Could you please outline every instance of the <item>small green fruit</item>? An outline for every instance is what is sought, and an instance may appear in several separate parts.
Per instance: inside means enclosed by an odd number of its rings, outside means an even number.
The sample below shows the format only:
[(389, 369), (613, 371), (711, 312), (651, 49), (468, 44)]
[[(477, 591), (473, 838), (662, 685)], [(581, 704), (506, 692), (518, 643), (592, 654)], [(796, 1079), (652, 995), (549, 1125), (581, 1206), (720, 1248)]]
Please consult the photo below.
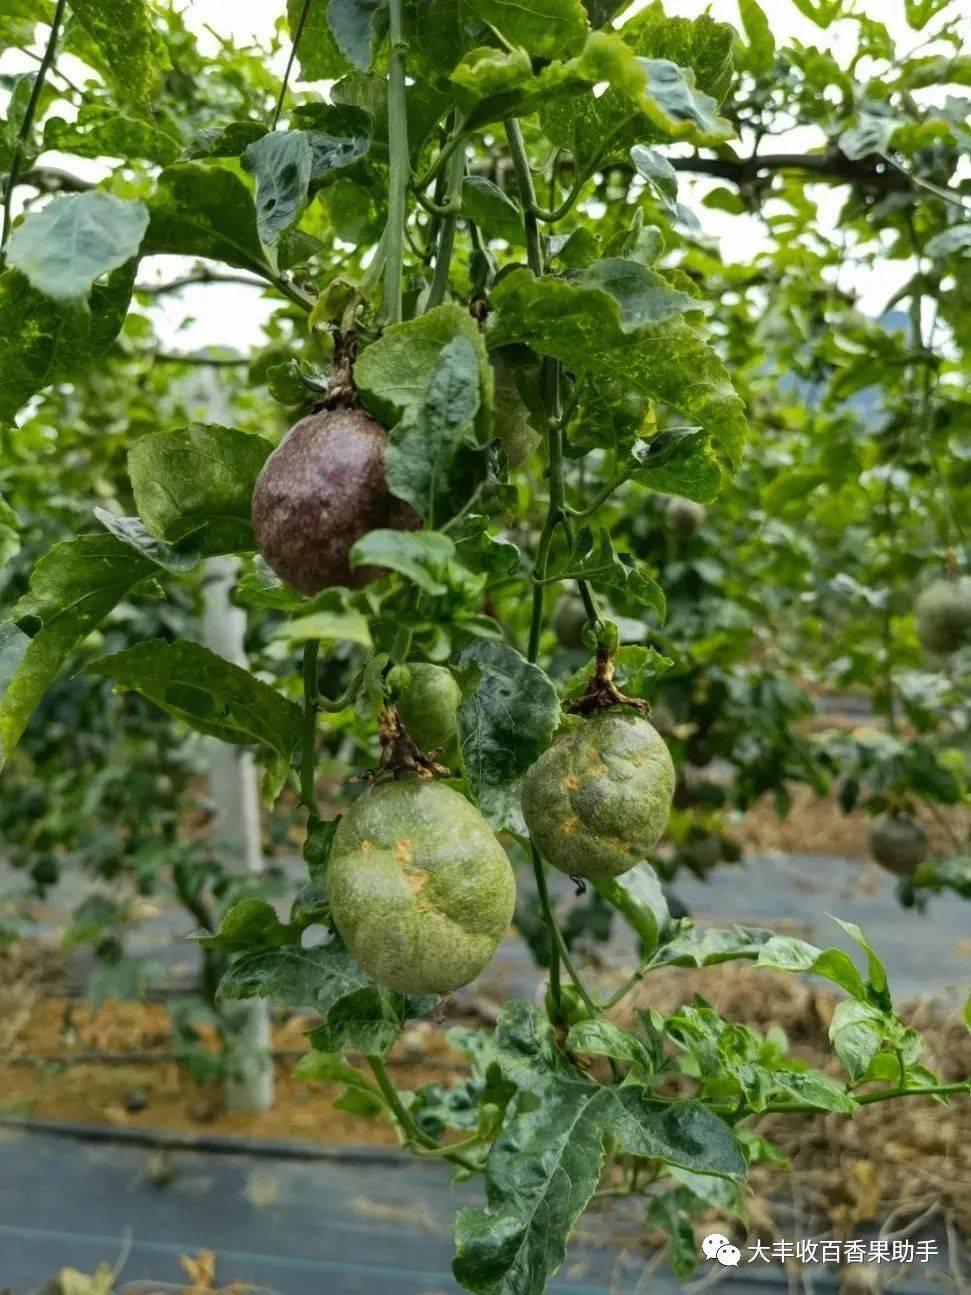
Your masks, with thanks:
[(707, 873), (719, 863), (723, 856), (722, 840), (717, 834), (704, 830), (699, 830), (692, 835), (687, 845), (687, 852), (689, 865), (693, 871), (700, 875)]
[(587, 613), (582, 601), (578, 596), (565, 594), (558, 599), (554, 607), (551, 618), (551, 625), (557, 641), (562, 647), (573, 650), (579, 650), (584, 647), (582, 635), (583, 628), (587, 622)]
[(328, 877), (328, 891), (336, 926), (354, 957), (376, 981), (399, 992), (448, 994), (475, 979), (491, 961), (511, 920), (515, 899), (515, 882), (507, 856), (479, 811), (460, 794), (439, 782), (407, 778), (375, 785), (361, 795), (342, 818), (333, 840)]
[(689, 538), (694, 535), (706, 517), (705, 509), (701, 505), (693, 501), (677, 496), (671, 496), (665, 509), (665, 518), (668, 526), (680, 536), (684, 538)]
[(929, 848), (927, 838), (922, 828), (908, 815), (890, 813), (875, 819), (870, 830), (870, 852), (875, 861), (888, 870), (901, 877), (910, 877), (927, 856)]
[(917, 634), (921, 644), (926, 650), (938, 654), (950, 654), (971, 640), (971, 576), (963, 576), (957, 579), (940, 578), (934, 581), (921, 592), (916, 601)]
[(645, 718), (618, 711), (604, 711), (585, 720), (556, 741), (528, 770), (523, 782), (522, 809), (533, 840), (543, 857), (564, 873), (593, 880), (620, 875), (644, 860), (660, 839), (666, 825), (675, 786), (675, 768), (663, 739)]
[(457, 709), (462, 697), (461, 690), (450, 669), (428, 663), (410, 663), (406, 669), (411, 678), (395, 697), (395, 703), (409, 736), (425, 752), (443, 749), (457, 734)]

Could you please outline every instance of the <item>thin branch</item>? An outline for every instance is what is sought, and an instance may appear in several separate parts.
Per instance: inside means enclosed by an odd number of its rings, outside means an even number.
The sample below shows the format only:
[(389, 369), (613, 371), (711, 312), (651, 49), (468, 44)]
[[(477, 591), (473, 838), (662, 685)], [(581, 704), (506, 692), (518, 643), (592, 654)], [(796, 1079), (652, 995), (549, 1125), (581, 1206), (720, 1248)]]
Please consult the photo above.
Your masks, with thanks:
[(0, 233), (0, 264), (2, 264), (4, 252), (10, 232), (13, 191), (17, 183), (23, 154), (23, 147), (30, 136), (41, 92), (46, 76), (54, 61), (61, 24), (67, 0), (57, 0), (46, 48), (34, 80), (23, 120), (14, 147), (4, 195), (2, 229)]
[(156, 284), (135, 284), (135, 292), (156, 297), (179, 291), (186, 287), (211, 284), (240, 284), (265, 290), (266, 284), (258, 278), (239, 274), (215, 272), (204, 267), (176, 279)]
[(304, 0), (297, 27), (293, 39), (290, 52), (271, 123), (271, 130), (275, 131), (279, 123), (291, 73), (297, 53), (298, 48), (308, 16), (312, 0)]
[(854, 161), (839, 151), (815, 154), (780, 153), (759, 155), (743, 159), (733, 158), (707, 158), (697, 155), (667, 158), (676, 171), (706, 175), (722, 179), (739, 186), (756, 182), (761, 176), (789, 171), (802, 172), (826, 179), (889, 191), (905, 191), (909, 189), (907, 178), (892, 168), (878, 170), (876, 164), (864, 160)]
[[(55, 76), (59, 79), (64, 82), (68, 89), (79, 95), (84, 94), (84, 90), (67, 77), (61, 69), (50, 69), (50, 75)], [(20, 54), (30, 59), (39, 64), (43, 61), (42, 56), (30, 49), (23, 46), (15, 45), (8, 48), (14, 49)]]
[(79, 193), (86, 192), (95, 187), (95, 184), (56, 167), (44, 166), (29, 169), (21, 174), (15, 183), (32, 186), (43, 193), (54, 192), (68, 192)]
[(184, 354), (168, 352), (150, 352), (147, 357), (158, 363), (186, 364), (202, 367), (233, 367), (248, 366), (250, 362), (249, 357), (239, 356), (211, 356), (199, 353), (188, 353)]

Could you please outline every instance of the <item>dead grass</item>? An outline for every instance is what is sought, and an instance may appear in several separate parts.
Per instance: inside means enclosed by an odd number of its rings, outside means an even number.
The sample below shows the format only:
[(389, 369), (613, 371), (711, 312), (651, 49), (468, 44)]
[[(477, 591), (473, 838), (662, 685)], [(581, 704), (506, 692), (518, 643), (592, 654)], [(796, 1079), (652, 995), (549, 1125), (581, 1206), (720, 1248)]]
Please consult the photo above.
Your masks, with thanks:
[[(963, 1237), (971, 1237), (971, 1127), (968, 1097), (958, 1097), (949, 1107), (928, 1099), (909, 1098), (862, 1108), (854, 1117), (770, 1115), (760, 1120), (759, 1131), (776, 1143), (791, 1161), (791, 1173), (766, 1165), (753, 1167), (747, 1211), (754, 1229), (762, 1238), (822, 1235), (855, 1236), (861, 1224), (880, 1222), (892, 1216), (908, 1219), (930, 1209), (951, 1220)], [(653, 974), (618, 1019), (631, 1021), (635, 1007), (648, 1005), (667, 1013), (699, 993), (725, 1016), (766, 1032), (774, 1025), (785, 1029), (794, 1055), (843, 1079), (826, 1035), (836, 999), (793, 977), (732, 963), (701, 970), (668, 968)], [(971, 1076), (971, 1038), (958, 1011), (946, 1012), (927, 999), (904, 1005), (901, 1017), (920, 1031), (927, 1046), (922, 1060), (947, 1083)]]
[[(230, 1113), (186, 1080), (172, 1061), (58, 1066), (28, 1059), (93, 1052), (165, 1052), (169, 1045), (167, 1013), (162, 1005), (109, 1002), (100, 1007), (43, 993), (51, 978), (50, 965), (21, 956), (20, 991), (10, 988), (0, 1001), (0, 1035), (5, 1041), (6, 1065), (0, 1064), (0, 1109), (60, 1120), (266, 1139), (288, 1138), (337, 1144), (395, 1145), (391, 1127), (333, 1109), (336, 1087), (294, 1081), (292, 1059), (276, 1059), (276, 1103), (268, 1113)], [(768, 1165), (754, 1168), (747, 1210), (762, 1235), (793, 1235), (793, 1210), (800, 1213), (802, 1224), (849, 1235), (859, 1225), (896, 1213), (937, 1208), (971, 1237), (971, 1134), (966, 1098), (947, 1106), (914, 1098), (861, 1109), (853, 1119), (767, 1115), (759, 1126), (792, 1159), (792, 1177)], [(801, 980), (738, 963), (701, 970), (670, 968), (659, 971), (614, 1015), (630, 1024), (636, 1005), (669, 1012), (699, 993), (725, 1015), (766, 1033), (774, 1025), (785, 1029), (794, 1055), (839, 1075), (825, 1036), (836, 1000)], [(947, 1083), (971, 1074), (971, 1039), (957, 1012), (947, 1013), (928, 1000), (904, 1008), (904, 1019), (919, 1029), (926, 1040), (925, 1062)], [(462, 1061), (443, 1040), (445, 1022), (420, 1024), (394, 1051), (395, 1077), (401, 1089), (458, 1077)], [(275, 1026), (273, 1045), (281, 1054), (303, 1050), (309, 1021), (297, 1015)], [(127, 1109), (135, 1092), (145, 1097), (143, 1109)]]
[[(834, 796), (819, 797), (807, 786), (791, 787), (792, 803), (790, 812), (784, 820), (777, 816), (770, 798), (763, 798), (747, 812), (741, 824), (740, 833), (745, 850), (760, 853), (776, 851), (784, 853), (830, 855), (847, 858), (868, 859), (870, 817), (861, 810), (846, 815), (840, 808)], [(922, 806), (917, 816), (929, 838), (933, 849), (943, 854), (954, 853), (944, 825), (955, 835), (969, 832), (968, 806), (955, 806), (938, 809), (938, 817)]]

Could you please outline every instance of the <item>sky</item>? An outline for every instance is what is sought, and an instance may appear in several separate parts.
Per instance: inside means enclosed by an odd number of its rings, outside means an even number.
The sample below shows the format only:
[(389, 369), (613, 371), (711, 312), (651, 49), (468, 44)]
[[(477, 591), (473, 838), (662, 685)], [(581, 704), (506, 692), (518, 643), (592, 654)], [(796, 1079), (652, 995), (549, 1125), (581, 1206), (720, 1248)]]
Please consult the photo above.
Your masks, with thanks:
[[(151, 314), (164, 348), (185, 351), (216, 344), (245, 351), (260, 344), (263, 324), (274, 306), (257, 291), (243, 285), (207, 285), (162, 298)], [(188, 0), (183, 9), (205, 48), (207, 25), (241, 43), (267, 44), (284, 0)], [(682, 177), (681, 198), (699, 212), (705, 232), (718, 240), (725, 259), (746, 262), (765, 244), (765, 233), (757, 217), (735, 216), (698, 206), (702, 198), (718, 183), (707, 179)], [(855, 24), (837, 23), (824, 32), (798, 12), (790, 0), (761, 0), (779, 44), (793, 38), (829, 48), (838, 59), (855, 46)], [(911, 277), (913, 267), (905, 262), (885, 262), (875, 270), (855, 269), (852, 284), (861, 294), (863, 309), (877, 314), (897, 289)], [(904, 0), (857, 0), (857, 8), (879, 18), (888, 26), (899, 48), (906, 53), (919, 43), (922, 37), (909, 29), (904, 17)], [(665, 13), (694, 18), (707, 11), (714, 18), (740, 26), (736, 0), (665, 0)], [(833, 230), (845, 191), (821, 184), (810, 191), (819, 205), (821, 226)], [(142, 264), (140, 281), (166, 280), (183, 271), (186, 263), (171, 257), (156, 257)], [(774, 139), (772, 148), (783, 151), (805, 150), (823, 143), (819, 131), (803, 128)], [(95, 181), (102, 173), (98, 164), (48, 153), (43, 160), (52, 165), (67, 165)], [(32, 65), (10, 50), (0, 58), (0, 71), (19, 71)], [(636, 0), (627, 13), (635, 13), (648, 0)], [(281, 52), (276, 59), (281, 74), (286, 54)], [(958, 11), (961, 0), (948, 8)]]

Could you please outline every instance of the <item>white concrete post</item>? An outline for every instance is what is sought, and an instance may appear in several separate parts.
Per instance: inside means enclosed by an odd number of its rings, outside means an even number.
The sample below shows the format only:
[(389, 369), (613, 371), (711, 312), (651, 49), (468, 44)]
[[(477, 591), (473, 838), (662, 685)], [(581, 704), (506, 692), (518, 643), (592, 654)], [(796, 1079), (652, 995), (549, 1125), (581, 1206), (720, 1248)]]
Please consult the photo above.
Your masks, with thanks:
[[(213, 847), (217, 857), (231, 872), (260, 874), (264, 866), (261, 845), (260, 808), (256, 770), (250, 751), (212, 739), (210, 761), (210, 789), (215, 808), (213, 823)], [(230, 1071), (224, 1088), (228, 1109), (236, 1111), (258, 1111), (267, 1109), (273, 1102), (273, 1078), (269, 1005), (263, 1000), (248, 1000), (223, 1005), (228, 1018), (233, 1024), (234, 1045), (229, 1052)], [(210, 650), (243, 667), (247, 665), (243, 644), (246, 625), (245, 612), (231, 603), (230, 594), (236, 578), (237, 560), (231, 557), (216, 557), (206, 561), (204, 575), (203, 639)]]

